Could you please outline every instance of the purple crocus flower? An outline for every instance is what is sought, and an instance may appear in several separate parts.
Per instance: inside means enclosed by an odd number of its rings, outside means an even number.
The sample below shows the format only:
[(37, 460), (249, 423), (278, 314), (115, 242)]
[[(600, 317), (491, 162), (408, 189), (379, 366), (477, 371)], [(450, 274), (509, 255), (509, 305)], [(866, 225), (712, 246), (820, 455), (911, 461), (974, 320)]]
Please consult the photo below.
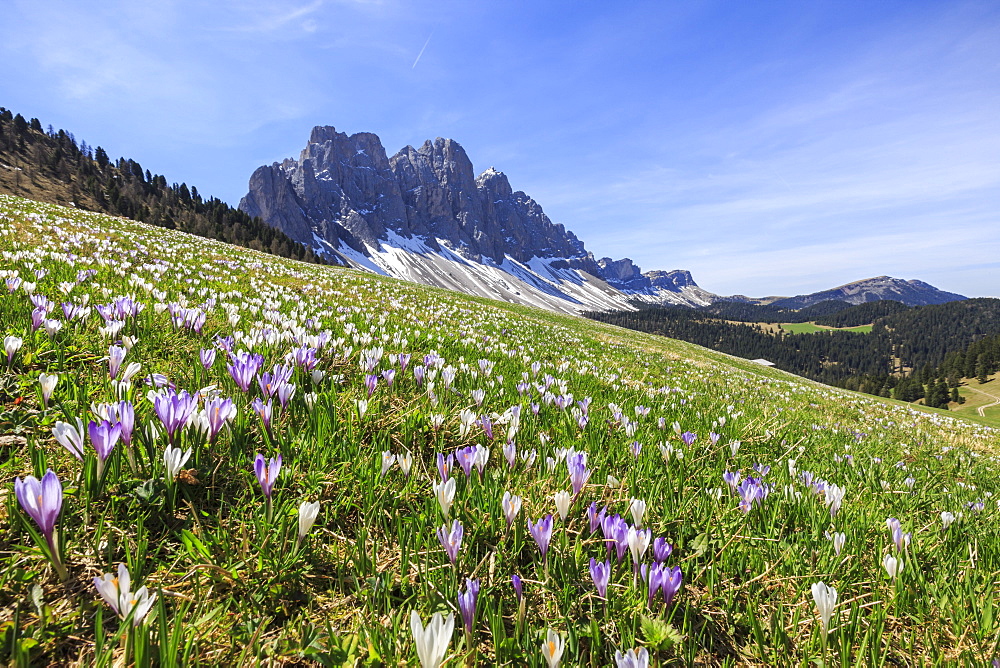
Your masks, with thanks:
[(602, 598), (607, 598), (607, 588), (609, 583), (611, 568), (609, 561), (599, 562), (592, 557), (590, 560), (590, 566), (589, 570), (598, 594)]
[(654, 562), (662, 563), (669, 557), (673, 550), (673, 546), (667, 542), (665, 538), (659, 537), (652, 542)]
[(464, 529), (460, 521), (456, 519), (453, 521), (450, 531), (446, 523), (437, 529), (437, 536), (453, 566), (456, 562), (458, 553), (461, 547), (462, 540), (464, 535)]
[(247, 392), (253, 380), (263, 363), (263, 357), (258, 354), (253, 354), (245, 351), (241, 351), (232, 356), (231, 361), (227, 368), (234, 381), (243, 392)]
[(368, 398), (372, 396), (377, 386), (378, 380), (378, 376), (373, 374), (366, 374), (365, 379), (365, 385), (367, 389)]
[(574, 497), (578, 495), (586, 484), (592, 472), (587, 467), (585, 453), (577, 453), (570, 457), (566, 461)]
[(135, 421), (134, 407), (129, 401), (124, 400), (115, 405), (113, 404), (119, 424), (121, 428), (121, 440), (126, 447), (131, 446), (132, 435), (134, 431)]
[(447, 481), (454, 464), (455, 459), (453, 454), (449, 454), (446, 458), (443, 453), (437, 453), (437, 468), (443, 482)]
[(169, 440), (172, 444), (178, 432), (186, 426), (197, 407), (197, 398), (183, 389), (179, 394), (172, 389), (168, 389), (156, 395), (154, 402), (154, 409), (165, 429)]
[(288, 402), (295, 393), (296, 387), (294, 384), (288, 382), (284, 382), (277, 386), (276, 394), (283, 409), (286, 407)]
[(235, 343), (234, 337), (230, 336), (224, 337), (217, 335), (213, 339), (218, 348), (227, 352), (228, 353), (232, 353), (232, 348)]
[(32, 475), (26, 476), (23, 480), (15, 477), (15, 494), (22, 508), (36, 523), (53, 553), (56, 554), (53, 539), (56, 521), (61, 511), (62, 499), (62, 486), (57, 476), (52, 470), (48, 469), (40, 481)]
[(217, 436), (226, 422), (232, 419), (236, 414), (236, 409), (231, 399), (218, 397), (207, 401), (204, 410), (208, 425), (208, 434), (210, 442), (214, 443)]
[(413, 372), (414, 378), (418, 386), (422, 386), (425, 376), (426, 372), (426, 368), (422, 365), (414, 366)]
[(256, 397), (251, 404), (251, 409), (258, 414), (261, 419), (266, 430), (270, 434), (271, 429), (272, 407), (272, 403), (270, 399), (265, 403), (258, 397)]
[(647, 605), (652, 608), (654, 599), (658, 591), (662, 588), (666, 575), (666, 567), (661, 564), (655, 564), (650, 567), (643, 563), (640, 569), (641, 577), (647, 584)]
[(749, 512), (753, 505), (760, 505), (770, 492), (770, 486), (762, 483), (759, 478), (747, 477), (737, 489), (741, 498), (740, 507), (744, 512)]
[(709, 434), (709, 439), (712, 444), (713, 445), (717, 444), (721, 437), (721, 435), (711, 430)]
[(515, 591), (516, 596), (519, 603), (523, 598), (523, 584), (521, 578), (517, 574), (513, 574), (511, 577), (513, 587)]
[(675, 596), (681, 588), (683, 583), (683, 576), (680, 567), (674, 567), (672, 568), (664, 567), (664, 576), (662, 580), (662, 589), (665, 606), (669, 607)]
[(106, 461), (120, 437), (122, 429), (120, 423), (112, 423), (107, 420), (103, 420), (99, 423), (90, 420), (88, 427), (88, 432), (93, 446), (99, 458), (98, 471), (99, 477), (103, 469)]
[(478, 420), (480, 425), (488, 439), (493, 440), (494, 436), (492, 426), (492, 422), (488, 416), (484, 414)]
[(61, 511), (62, 501), (62, 485), (54, 472), (50, 468), (40, 481), (33, 476), (26, 476), (23, 480), (15, 477), (15, 495), (22, 508), (37, 524), (47, 544), (50, 559), (63, 582), (69, 577), (59, 554), (55, 525)]
[(393, 384), (396, 373), (396, 369), (387, 369), (382, 372), (382, 376), (388, 386), (392, 386)]
[(590, 530), (591, 533), (595, 533), (597, 529), (601, 527), (606, 516), (607, 510), (606, 506), (603, 506), (598, 512), (596, 502), (592, 502), (588, 508), (588, 515)]
[(270, 372), (266, 372), (257, 376), (257, 383), (261, 390), (263, 396), (270, 398), (276, 391), (279, 381)]
[(467, 477), (471, 475), (472, 468), (475, 463), (478, 452), (478, 447), (474, 445), (460, 449), (455, 453), (458, 463)]
[(199, 355), (200, 361), (205, 370), (209, 370), (214, 364), (217, 352), (214, 348), (209, 348), (207, 349), (201, 349)]
[(627, 539), (628, 531), (628, 524), (622, 519), (620, 515), (617, 514), (606, 517), (602, 524), (602, 528), (608, 547), (609, 553), (613, 545), (616, 549), (618, 562), (622, 560), (626, 551), (628, 550), (628, 543)]
[(306, 371), (312, 371), (318, 364), (318, 360), (316, 357), (316, 349), (306, 346), (294, 348), (291, 352), (290, 356), (285, 359), (290, 359), (295, 364), (299, 366)]
[(113, 380), (117, 377), (127, 352), (125, 348), (115, 345), (109, 346), (108, 358), (110, 379)]
[(503, 455), (509, 464), (510, 468), (514, 468), (516, 464), (516, 446), (514, 440), (508, 440), (502, 449)]
[(458, 604), (464, 624), (467, 636), (471, 637), (472, 633), (478, 595), (480, 588), (480, 583), (479, 579), (470, 579), (466, 578), (466, 591), (458, 593)]
[(728, 470), (724, 472), (723, 477), (724, 481), (730, 486), (733, 491), (736, 491), (742, 477), (739, 471), (732, 472)]
[(681, 434), (681, 438), (684, 443), (689, 446), (693, 444), (697, 438), (696, 434), (690, 431), (686, 431)]
[(899, 520), (895, 518), (889, 518), (887, 521), (887, 525), (891, 533), (893, 541), (896, 547), (897, 551), (903, 551), (905, 547), (909, 546), (912, 537), (912, 533), (904, 533)]
[(410, 361), (411, 357), (411, 353), (399, 353), (397, 357), (401, 372), (405, 372), (406, 369)]
[(280, 452), (276, 457), (266, 461), (263, 455), (259, 453), (255, 456), (254, 465), (254, 472), (263, 492), (268, 500), (271, 499), (273, 488), (280, 471), (282, 464), (282, 458)]
[(47, 315), (47, 312), (40, 308), (36, 308), (31, 312), (32, 328), (31, 326), (32, 332), (36, 332), (45, 320)]
[(553, 527), (553, 515), (550, 513), (533, 524), (529, 519), (528, 524), (529, 531), (538, 546), (542, 556), (543, 560), (546, 559), (547, 553), (551, 539)]

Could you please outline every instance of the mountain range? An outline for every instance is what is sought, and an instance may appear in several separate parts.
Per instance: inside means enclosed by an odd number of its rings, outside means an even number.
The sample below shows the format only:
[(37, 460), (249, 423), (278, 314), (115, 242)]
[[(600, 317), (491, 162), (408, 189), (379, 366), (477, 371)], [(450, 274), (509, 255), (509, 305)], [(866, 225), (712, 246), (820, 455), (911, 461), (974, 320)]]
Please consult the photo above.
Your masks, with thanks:
[(776, 304), (782, 312), (829, 300), (853, 303), (892, 298), (913, 306), (963, 299), (922, 282), (878, 277), (807, 296), (752, 298), (739, 295), (724, 297), (700, 288), (687, 270), (642, 272), (630, 259), (595, 258), (574, 234), (549, 219), (536, 201), (511, 187), (506, 176), (492, 167), (476, 176), (469, 158), (457, 141), (439, 138), (416, 149), (408, 146), (389, 159), (376, 134), (362, 133), (349, 136), (328, 126), (316, 127), (298, 160), (290, 159), (257, 169), (238, 210), (213, 197), (204, 198), (194, 186), (172, 183), (127, 158), (112, 160), (102, 148), (89, 146), (64, 130), (43, 130), (42, 124), (0, 107), (0, 192), (116, 214), (296, 259), (315, 261), (318, 254), (327, 261), (469, 293), (569, 312), (636, 308), (637, 304), (690, 306)]
[(345, 134), (330, 126), (316, 126), (300, 156), (258, 168), (250, 178), (248, 193), (238, 206), (336, 263), (434, 286), (571, 313), (584, 311), (635, 309), (634, 300), (660, 305), (704, 306), (718, 301), (779, 302), (788, 308), (799, 308), (832, 298), (854, 304), (889, 298), (916, 306), (965, 298), (918, 281), (879, 276), (818, 293), (788, 298), (755, 299), (742, 296), (723, 297), (700, 288), (687, 270), (643, 271), (629, 259), (596, 258), (570, 230), (551, 221), (534, 198), (512, 188), (506, 175), (492, 167), (476, 175), (470, 158), (458, 142), (440, 137), (417, 148), (407, 146), (389, 158), (377, 135), (370, 133)]

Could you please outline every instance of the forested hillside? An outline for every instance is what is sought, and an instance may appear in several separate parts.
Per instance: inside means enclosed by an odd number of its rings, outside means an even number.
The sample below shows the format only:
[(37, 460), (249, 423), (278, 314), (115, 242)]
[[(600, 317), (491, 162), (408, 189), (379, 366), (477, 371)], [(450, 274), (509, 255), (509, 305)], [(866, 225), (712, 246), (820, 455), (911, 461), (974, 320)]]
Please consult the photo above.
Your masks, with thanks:
[(133, 160), (121, 158), (113, 162), (101, 146), (93, 147), (64, 130), (44, 129), (38, 119), (25, 120), (23, 116), (0, 107), (0, 192), (88, 210), (119, 215), (170, 229), (175, 229), (288, 258), (316, 262), (317, 258), (309, 248), (292, 240), (282, 232), (214, 197), (204, 198), (195, 187), (182, 183), (168, 184), (166, 177), (152, 173)]
[(848, 302), (837, 300), (827, 300), (802, 309), (795, 310), (775, 305), (761, 305), (742, 302), (716, 302), (699, 310), (725, 320), (733, 320), (745, 322), (761, 322), (770, 323), (793, 322), (809, 322), (828, 315), (852, 308)]
[[(651, 308), (636, 312), (590, 313), (589, 317), (625, 327), (680, 339), (740, 357), (767, 359), (782, 369), (829, 384), (912, 401), (933, 393), (932, 380), (951, 378), (943, 396), (939, 387), (928, 400), (928, 405), (945, 406), (959, 378), (994, 373), (1000, 357), (991, 341), (1000, 334), (1000, 299), (980, 298), (912, 308), (893, 302), (877, 302), (848, 308), (823, 318), (813, 317), (817, 323), (835, 327), (873, 323), (871, 334), (835, 331), (791, 335), (753, 322), (733, 323), (719, 318), (712, 309)], [(755, 317), (752, 308), (762, 309), (757, 315), (763, 323), (776, 314), (765, 307), (740, 306), (743, 318)], [(736, 309), (723, 310), (730, 317), (736, 314)]]
[(834, 327), (852, 327), (870, 324), (881, 318), (910, 310), (912, 307), (894, 300), (880, 300), (856, 305), (849, 308), (815, 318), (814, 322), (819, 325)]

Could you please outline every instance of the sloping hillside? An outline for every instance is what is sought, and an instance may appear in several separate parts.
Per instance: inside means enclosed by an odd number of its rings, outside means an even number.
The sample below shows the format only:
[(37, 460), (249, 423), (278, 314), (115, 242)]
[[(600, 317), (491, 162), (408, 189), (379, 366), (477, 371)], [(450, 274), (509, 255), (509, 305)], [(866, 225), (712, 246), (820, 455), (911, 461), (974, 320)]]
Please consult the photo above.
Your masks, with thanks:
[[(17, 664), (356, 665), (438, 665), (428, 625), (452, 664), (538, 666), (559, 651), (563, 665), (611, 665), (616, 652), (641, 647), (663, 665), (910, 664), (923, 661), (983, 665), (995, 656), (998, 638), (997, 431), (939, 413), (832, 389), (701, 348), (573, 317), (461, 295), (345, 269), (299, 263), (120, 218), (0, 196), (0, 322), (7, 352), (0, 394), (1, 463), (7, 483), (0, 557), (0, 659)], [(454, 621), (429, 622), (437, 612)]]

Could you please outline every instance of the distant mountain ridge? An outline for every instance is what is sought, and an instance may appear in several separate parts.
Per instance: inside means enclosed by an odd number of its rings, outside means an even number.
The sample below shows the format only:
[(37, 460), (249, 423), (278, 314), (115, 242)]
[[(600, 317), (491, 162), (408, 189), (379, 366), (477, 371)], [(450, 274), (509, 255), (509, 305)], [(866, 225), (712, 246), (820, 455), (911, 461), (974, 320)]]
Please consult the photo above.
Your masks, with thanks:
[(329, 260), (360, 269), (467, 293), (571, 313), (600, 310), (634, 310), (636, 301), (657, 305), (699, 307), (722, 301), (778, 304), (786, 308), (801, 308), (831, 298), (855, 304), (878, 299), (893, 299), (912, 305), (940, 303), (965, 297), (941, 291), (925, 283), (880, 276), (811, 295), (774, 299), (720, 296), (700, 288), (687, 270), (644, 272), (629, 259), (596, 258), (571, 231), (551, 221), (534, 198), (512, 188), (506, 175), (492, 167), (476, 175), (471, 160), (458, 142), (440, 137), (417, 148), (408, 146), (389, 157), (376, 134), (364, 132), (348, 135), (330, 126), (316, 126), (299, 157), (259, 167), (250, 178), (249, 191), (238, 206), (244, 213), (260, 218)]
[(910, 306), (923, 306), (967, 299), (965, 296), (943, 291), (923, 281), (898, 279), (887, 276), (879, 276), (850, 283), (825, 291), (781, 299), (771, 302), (772, 306), (793, 309), (804, 308), (823, 301), (834, 300), (844, 301), (854, 305), (883, 300), (894, 300)]

